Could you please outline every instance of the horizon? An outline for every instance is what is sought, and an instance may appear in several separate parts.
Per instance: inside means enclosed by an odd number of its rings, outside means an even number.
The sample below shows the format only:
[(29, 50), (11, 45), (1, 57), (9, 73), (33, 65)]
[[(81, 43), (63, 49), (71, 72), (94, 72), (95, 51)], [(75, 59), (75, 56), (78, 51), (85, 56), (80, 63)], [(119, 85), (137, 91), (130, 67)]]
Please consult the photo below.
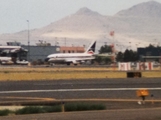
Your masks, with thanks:
[[(64, 4), (64, 0), (23, 0), (23, 2), (20, 0), (2, 0), (1, 2), (0, 9), (1, 23), (0, 34), (13, 33), (19, 32), (22, 31), (29, 29), (36, 29), (41, 28), (59, 20), (67, 16), (71, 15), (75, 13), (80, 9), (84, 7), (86, 7), (91, 10), (97, 12), (102, 15), (109, 16), (115, 15), (119, 11), (127, 9), (135, 5), (145, 2), (154, 1), (154, 0), (134, 0), (136, 1), (123, 0), (119, 2), (107, 0), (101, 0), (93, 2), (93, 0), (77, 0), (77, 2), (74, 1), (76, 0), (69, 0), (67, 1), (71, 1)], [(161, 0), (155, 0), (157, 2), (161, 3)], [(50, 11), (52, 10), (53, 12)]]

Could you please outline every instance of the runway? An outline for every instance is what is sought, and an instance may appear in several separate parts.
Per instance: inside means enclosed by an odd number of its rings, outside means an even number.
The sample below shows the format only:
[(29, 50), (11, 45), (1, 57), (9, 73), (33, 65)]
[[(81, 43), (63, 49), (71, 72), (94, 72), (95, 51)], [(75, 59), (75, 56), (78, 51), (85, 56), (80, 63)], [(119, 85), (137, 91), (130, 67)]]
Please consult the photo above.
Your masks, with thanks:
[(124, 79), (101, 79), (79, 80), (56, 80), (50, 81), (52, 80), (40, 81), (12, 81), (0, 82), (0, 98), (1, 102), (14, 101), (18, 102), (19, 101), (28, 101), (35, 100), (39, 101), (44, 100), (62, 100), (69, 99), (67, 100), (78, 99), (93, 99), (106, 100), (110, 99), (135, 100), (139, 98), (136, 95), (136, 90), (144, 88), (149, 90), (150, 94), (147, 98), (147, 99), (151, 99), (151, 95), (153, 95), (154, 99), (157, 100), (161, 100), (161, 82), (160, 78), (128, 78)]
[[(20, 103), (35, 103), (44, 104), (44, 102), (48, 103), (55, 102), (69, 102), (74, 101), (103, 102), (107, 106), (107, 110), (101, 111), (77, 112), (68, 112), (60, 113), (42, 114), (27, 115), (15, 116), (11, 116), (1, 117), (2, 120), (9, 120), (16, 119), (14, 120), (23, 119), (43, 119), (63, 120), (65, 119), (67, 120), (72, 118), (79, 120), (85, 119), (94, 120), (108, 120), (106, 119), (115, 120), (120, 120), (129, 119), (133, 120), (144, 119), (148, 120), (155, 119), (160, 117), (161, 97), (161, 82), (160, 78), (128, 78), (124, 79), (103, 79), (69, 80), (56, 80), (50, 81), (52, 80), (40, 81), (10, 81), (0, 82), (0, 105), (8, 103), (12, 103), (12, 105), (23, 105)], [(146, 105), (138, 105), (137, 103), (139, 99), (136, 95), (136, 90), (143, 88), (149, 90), (150, 94), (146, 99)], [(155, 103), (153, 105), (151, 102), (151, 94), (153, 94)]]

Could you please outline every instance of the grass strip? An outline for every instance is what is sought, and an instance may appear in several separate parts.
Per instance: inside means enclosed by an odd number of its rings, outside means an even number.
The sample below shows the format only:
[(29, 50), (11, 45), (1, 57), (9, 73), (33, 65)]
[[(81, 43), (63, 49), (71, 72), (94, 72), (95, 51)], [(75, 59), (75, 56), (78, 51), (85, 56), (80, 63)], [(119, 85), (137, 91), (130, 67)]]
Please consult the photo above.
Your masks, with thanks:
[(0, 111), (0, 116), (6, 116), (10, 114), (14, 115), (15, 113), (15, 115), (28, 114), (33, 114), (44, 113), (59, 112), (64, 112), (65, 109), (66, 113), (68, 111), (80, 111), (95, 110), (105, 110), (106, 108), (106, 106), (102, 104), (85, 103), (80, 102), (82, 103), (69, 103), (57, 105), (51, 106), (27, 106), (23, 108), (15, 110), (16, 111), (7, 110), (9, 109), (1, 110)]
[(68, 103), (66, 104), (65, 105), (65, 111), (80, 111), (95, 110), (105, 110), (106, 108), (106, 106), (102, 104), (97, 104), (83, 103)]
[(0, 116), (6, 116), (10, 114), (11, 113), (12, 113), (14, 112), (7, 109), (3, 110), (0, 110)]
[[(4, 81), (8, 80), (11, 81), (28, 80), (62, 80), (67, 79), (65, 80), (72, 79), (82, 79), (103, 78), (127, 78), (126, 71), (116, 71), (118, 70), (113, 71), (107, 70), (110, 68), (92, 68), (94, 69), (88, 68), (50, 68), (1, 68), (0, 71), (0, 81)], [(149, 77), (154, 78), (161, 77), (161, 71), (157, 70), (159, 71), (139, 71), (142, 73), (142, 77)]]
[(55, 106), (28, 106), (21, 109), (15, 111), (16, 116), (17, 115), (22, 114), (28, 114), (43, 113), (57, 112), (61, 112), (61, 106), (59, 105)]
[(83, 79), (100, 78), (124, 78), (126, 77), (126, 73), (124, 72), (101, 72), (97, 71), (95, 72), (91, 71), (85, 72), (81, 71), (71, 72), (66, 71), (64, 72), (45, 72), (39, 73), (35, 72), (31, 73), (24, 73), (20, 72), (19, 74), (19, 72), (15, 73), (16, 72), (12, 73), (13, 72), (7, 73), (0, 73), (0, 80), (3, 81), (7, 80), (11, 81), (26, 80), (54, 80), (71, 79)]

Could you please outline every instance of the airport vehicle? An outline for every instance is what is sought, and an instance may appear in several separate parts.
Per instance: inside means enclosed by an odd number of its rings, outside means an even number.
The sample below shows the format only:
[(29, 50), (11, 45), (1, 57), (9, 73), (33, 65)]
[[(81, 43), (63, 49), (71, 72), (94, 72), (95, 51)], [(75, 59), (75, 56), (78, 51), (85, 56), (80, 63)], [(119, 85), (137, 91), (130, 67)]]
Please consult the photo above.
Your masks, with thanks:
[(87, 61), (89, 61), (93, 59), (95, 59), (95, 58), (94, 54), (96, 45), (96, 41), (93, 41), (88, 48), (84, 53), (60, 53), (52, 54), (48, 55), (46, 59), (44, 60), (47, 61), (51, 63), (66, 63), (68, 65), (73, 64), (75, 65), (83, 63)]
[(11, 57), (0, 57), (0, 64), (14, 64)]

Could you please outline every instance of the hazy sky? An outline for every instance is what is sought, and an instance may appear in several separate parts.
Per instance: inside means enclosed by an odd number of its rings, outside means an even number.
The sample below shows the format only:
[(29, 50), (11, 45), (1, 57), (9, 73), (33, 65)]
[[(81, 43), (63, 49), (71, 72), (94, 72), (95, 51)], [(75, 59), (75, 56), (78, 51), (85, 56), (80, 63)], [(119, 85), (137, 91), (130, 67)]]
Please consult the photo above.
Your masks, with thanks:
[[(40, 28), (45, 26), (64, 17), (72, 14), (78, 11), (81, 7), (86, 7), (103, 15), (113, 15), (120, 11), (121, 10), (129, 8), (133, 6), (134, 5), (144, 2), (151, 1), (149, 0), (0, 0), (0, 34), (4, 33), (8, 33), (19, 32), (19, 31), (28, 29), (28, 24), (27, 20), (29, 20), (29, 23), (30, 29), (36, 28)], [(161, 3), (161, 0), (154, 0), (156, 1)]]

